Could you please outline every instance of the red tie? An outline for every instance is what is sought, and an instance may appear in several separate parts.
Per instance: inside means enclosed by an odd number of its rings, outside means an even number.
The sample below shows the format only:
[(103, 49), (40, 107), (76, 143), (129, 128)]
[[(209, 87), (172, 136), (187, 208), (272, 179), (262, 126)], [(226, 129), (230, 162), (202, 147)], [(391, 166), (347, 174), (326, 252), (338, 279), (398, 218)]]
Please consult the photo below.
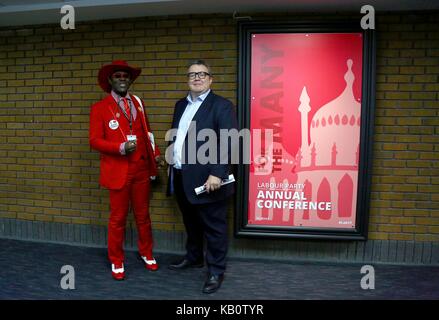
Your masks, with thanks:
[(130, 118), (130, 109), (127, 99), (123, 97), (122, 99), (124, 103), (124, 106), (127, 117)]

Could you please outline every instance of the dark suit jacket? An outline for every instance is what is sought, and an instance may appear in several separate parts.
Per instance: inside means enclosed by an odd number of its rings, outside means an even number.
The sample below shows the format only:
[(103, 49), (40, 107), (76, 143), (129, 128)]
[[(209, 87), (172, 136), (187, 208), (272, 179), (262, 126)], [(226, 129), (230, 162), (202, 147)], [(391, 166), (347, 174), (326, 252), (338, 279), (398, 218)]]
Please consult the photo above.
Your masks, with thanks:
[[(204, 184), (210, 174), (225, 180), (231, 172), (230, 157), (231, 148), (235, 147), (228, 144), (228, 149), (223, 148), (221, 154), (220, 141), (220, 129), (237, 129), (237, 121), (235, 109), (231, 101), (215, 94), (211, 91), (203, 102), (191, 121), (196, 121), (196, 127), (190, 126), (183, 145), (183, 154), (186, 160), (182, 165), (182, 177), (185, 195), (191, 203), (196, 204), (210, 203), (225, 199), (234, 193), (234, 183), (223, 186), (218, 190), (208, 194), (206, 192), (197, 196), (194, 189)], [(197, 154), (200, 147), (207, 143), (210, 145), (211, 143), (216, 144), (217, 152), (216, 163), (201, 164), (193, 152), (189, 154), (188, 149), (190, 143), (195, 144)], [(181, 118), (188, 103), (185, 97), (176, 103), (172, 125), (172, 129), (177, 129)], [(217, 137), (217, 141), (213, 142), (209, 140), (188, 142), (188, 137), (197, 137), (201, 129), (213, 129), (216, 133)], [(168, 181), (168, 196), (171, 192), (171, 180), (172, 170), (171, 170)], [(194, 164), (188, 163), (188, 157), (196, 158)], [(174, 146), (170, 145), (171, 151)], [(170, 144), (176, 141), (174, 136), (174, 140)], [(207, 149), (205, 145), (203, 149)], [(221, 164), (225, 162), (229, 164)], [(228, 159), (228, 161), (223, 160)]]

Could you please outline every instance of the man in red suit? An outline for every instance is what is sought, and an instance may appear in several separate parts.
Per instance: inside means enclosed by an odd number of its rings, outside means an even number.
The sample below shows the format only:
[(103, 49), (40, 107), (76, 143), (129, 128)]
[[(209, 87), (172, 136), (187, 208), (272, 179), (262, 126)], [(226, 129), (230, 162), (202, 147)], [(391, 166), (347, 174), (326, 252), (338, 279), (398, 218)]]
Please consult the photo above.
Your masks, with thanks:
[(154, 271), (158, 269), (158, 265), (153, 255), (153, 241), (149, 211), (149, 201), (150, 179), (155, 177), (157, 173), (157, 165), (164, 165), (157, 146), (155, 146), (143, 103), (139, 98), (128, 93), (128, 89), (141, 72), (140, 68), (131, 67), (124, 60), (117, 60), (101, 68), (98, 75), (99, 84), (103, 90), (109, 94), (103, 99), (93, 105), (91, 109), (89, 139), (91, 147), (100, 152), (100, 184), (109, 189), (111, 210), (108, 229), (108, 256), (112, 266), (112, 277), (117, 280), (123, 280), (125, 276), (123, 247), (126, 223), (130, 203), (133, 209), (138, 233), (138, 249), (142, 260), (148, 270)]

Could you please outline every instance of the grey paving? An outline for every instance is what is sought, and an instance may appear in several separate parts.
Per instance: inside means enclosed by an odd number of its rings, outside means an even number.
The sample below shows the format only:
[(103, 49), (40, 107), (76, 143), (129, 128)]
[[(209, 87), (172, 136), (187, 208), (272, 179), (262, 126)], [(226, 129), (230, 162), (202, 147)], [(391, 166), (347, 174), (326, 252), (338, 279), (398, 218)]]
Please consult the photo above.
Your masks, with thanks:
[[(206, 270), (196, 269), (178, 272), (167, 269), (167, 265), (179, 256), (166, 253), (156, 253), (156, 257), (161, 267), (156, 273), (145, 270), (135, 251), (126, 251), (126, 281), (117, 282), (112, 279), (105, 248), (79, 247), (59, 244), (0, 239), (0, 299), (77, 300), (81, 299), (118, 300), (132, 299), (137, 300), (295, 300), (335, 299), (334, 300), (387, 299), (439, 299), (439, 267), (431, 266), (419, 266), (374, 264), (375, 274), (375, 290), (363, 290), (360, 286), (361, 279), (364, 275), (359, 272), (363, 264), (307, 263), (291, 261), (260, 260), (235, 258), (229, 259), (227, 273), (222, 287), (216, 294), (206, 295), (201, 292)], [(72, 265), (75, 271), (75, 290), (63, 290), (60, 285), (63, 276), (60, 272), (63, 265)]]

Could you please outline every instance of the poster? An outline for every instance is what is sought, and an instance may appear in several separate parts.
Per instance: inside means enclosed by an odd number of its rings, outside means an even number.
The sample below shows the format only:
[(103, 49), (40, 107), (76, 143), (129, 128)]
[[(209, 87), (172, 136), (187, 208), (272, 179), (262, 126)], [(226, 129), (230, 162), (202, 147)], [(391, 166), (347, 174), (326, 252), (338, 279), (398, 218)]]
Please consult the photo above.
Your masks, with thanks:
[(362, 139), (362, 127), (367, 124), (362, 117), (370, 115), (370, 107), (364, 100), (370, 97), (370, 92), (364, 93), (365, 70), (364, 63), (364, 31), (337, 32), (267, 32), (261, 31), (247, 33), (247, 92), (242, 95), (246, 103), (238, 107), (247, 108), (245, 125), (250, 131), (252, 139), (250, 154), (250, 162), (243, 171), (247, 184), (244, 188), (247, 194), (243, 207), (245, 211), (241, 224), (245, 229), (262, 230), (264, 234), (274, 228), (274, 234), (285, 234), (289, 230), (309, 235), (322, 233), (331, 234), (358, 235), (362, 219), (358, 211), (359, 201), (365, 201), (367, 197), (359, 197), (359, 181), (364, 182), (364, 163), (368, 152)]

